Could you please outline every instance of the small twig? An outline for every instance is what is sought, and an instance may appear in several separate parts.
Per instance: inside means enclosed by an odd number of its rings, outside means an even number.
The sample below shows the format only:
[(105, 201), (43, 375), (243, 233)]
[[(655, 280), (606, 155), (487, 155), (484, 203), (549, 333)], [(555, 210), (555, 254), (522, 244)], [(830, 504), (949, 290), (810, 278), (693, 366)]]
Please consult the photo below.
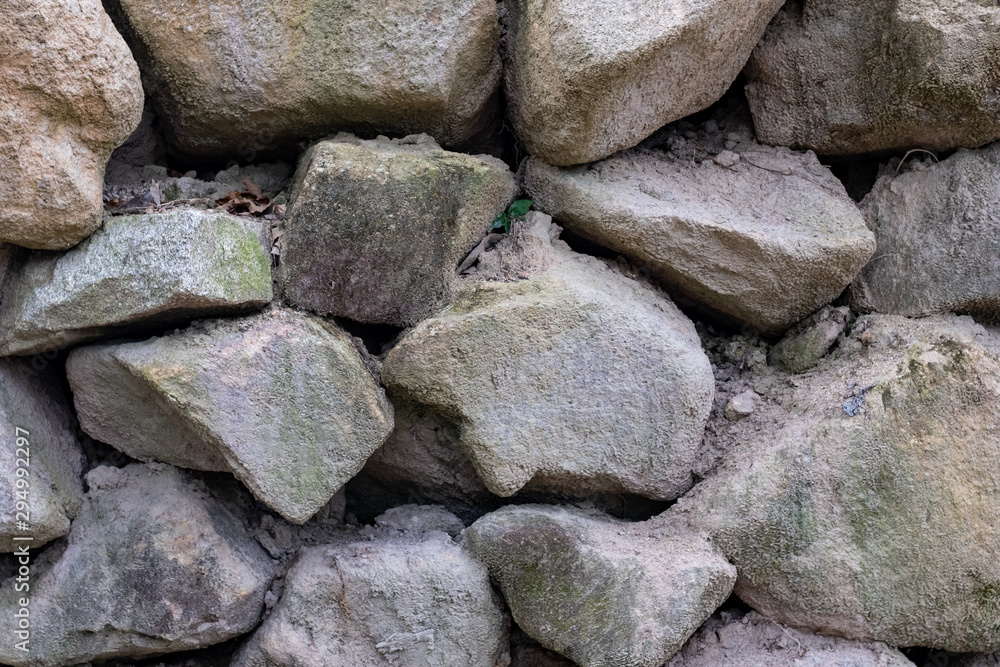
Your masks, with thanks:
[(803, 648), (800, 641), (790, 634), (784, 626), (773, 619), (763, 614), (760, 614), (761, 617), (777, 626), (778, 628), (798, 646), (799, 652), (799, 658), (804, 657), (808, 651), (808, 648)]
[(500, 240), (505, 235), (501, 234), (487, 234), (480, 242), (469, 254), (459, 266), (456, 272), (460, 275), (471, 266), (486, 249)]
[(912, 153), (916, 152), (920, 152), (925, 153), (929, 155), (934, 159), (936, 163), (940, 162), (938, 158), (932, 151), (924, 149), (916, 148), (908, 151), (907, 152), (900, 161), (895, 170), (895, 174), (898, 174), (900, 169), (906, 160)]
[(756, 163), (746, 158), (745, 155), (741, 155), (741, 159), (745, 162), (751, 165), (761, 169), (782, 175), (789, 176), (794, 175), (791, 169), (787, 168), (783, 171), (778, 170), (763, 166)]

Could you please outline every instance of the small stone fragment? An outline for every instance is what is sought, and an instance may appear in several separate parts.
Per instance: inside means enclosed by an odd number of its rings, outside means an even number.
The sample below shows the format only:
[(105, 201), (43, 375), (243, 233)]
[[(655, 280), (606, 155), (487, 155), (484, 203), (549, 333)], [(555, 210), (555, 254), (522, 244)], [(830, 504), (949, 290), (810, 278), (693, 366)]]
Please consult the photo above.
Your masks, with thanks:
[(754, 391), (749, 390), (736, 395), (726, 404), (725, 413), (726, 418), (731, 421), (737, 421), (745, 418), (751, 415), (755, 409), (756, 403), (760, 398)]
[(718, 165), (725, 168), (729, 168), (734, 166), (740, 161), (740, 156), (730, 150), (724, 150), (714, 157), (713, 161)]
[(846, 307), (836, 307), (827, 306), (822, 309), (791, 329), (782, 340), (773, 347), (769, 355), (769, 362), (780, 369), (792, 373), (802, 373), (816, 366), (845, 331), (850, 315), (850, 309)]

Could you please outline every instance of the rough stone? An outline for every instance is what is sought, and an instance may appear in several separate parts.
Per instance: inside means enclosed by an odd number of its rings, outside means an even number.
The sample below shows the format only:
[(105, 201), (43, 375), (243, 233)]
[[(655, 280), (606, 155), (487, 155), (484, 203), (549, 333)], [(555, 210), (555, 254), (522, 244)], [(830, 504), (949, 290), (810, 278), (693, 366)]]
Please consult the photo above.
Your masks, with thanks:
[[(125, 468), (97, 468), (89, 474), (90, 491), (68, 537), (33, 557), (30, 587), (30, 652), (16, 650), (13, 639), (0, 645), (0, 662), (17, 667), (56, 667), (114, 658), (134, 658), (210, 646), (248, 632), (260, 621), (265, 592), (274, 576), (272, 562), (246, 531), (239, 504), (223, 494), (215, 498), (204, 484), (164, 464), (132, 464)], [(17, 600), (26, 594), (15, 590), (13, 581), (7, 580), (0, 593), (3, 633), (15, 638)], [(238, 487), (225, 493), (239, 493)]]
[[(447, 309), (411, 329), (386, 356), (381, 377), (391, 394), (432, 409), (456, 425), (460, 444), (489, 491), (507, 497), (531, 482), (530, 489), (573, 493), (633, 493), (660, 500), (674, 499), (692, 486), (691, 466), (696, 457), (715, 388), (712, 373), (692, 324), (663, 294), (621, 275), (597, 260), (578, 256), (559, 243), (548, 250), (554, 263), (511, 282), (487, 281), (490, 270), (467, 279)], [(548, 243), (549, 218), (533, 215), (537, 244)], [(506, 246), (502, 241), (495, 253), (502, 258)]]
[(991, 651), (1000, 647), (1000, 627), (996, 613), (1000, 600), (1000, 567), (995, 556), (1000, 546), (1000, 476), (994, 463), (1000, 459), (1000, 444), (994, 436), (1000, 424), (1000, 338), (965, 317), (935, 317), (922, 320), (870, 315), (858, 320), (836, 359), (820, 370), (799, 376), (780, 393), (776, 391), (749, 418), (735, 423), (728, 435), (735, 443), (721, 469), (668, 511), (687, 515), (695, 527), (706, 532), (737, 568), (739, 575), (735, 590), (741, 599), (770, 619), (806, 630), (864, 641), (883, 641), (892, 646), (928, 646), (954, 651)]
[(428, 137), (415, 136), (400, 140), (361, 141), (348, 134), (315, 145), (301, 160), (292, 193), (292, 207), (281, 238), (281, 280), (286, 296), (295, 304), (321, 313), (346, 317), (356, 321), (409, 326), (430, 315), (450, 298), (458, 264), (487, 232), (493, 219), (513, 199), (517, 190), (512, 175), (504, 163), (486, 156), (477, 157), (443, 151)]
[(478, 520), (466, 532), (467, 545), (487, 566), (500, 587), (519, 627), (540, 643), (585, 667), (621, 665), (660, 667), (731, 593), (736, 574), (734, 568), (700, 536), (676, 529), (667, 522), (626, 523), (598, 513), (547, 505), (507, 506)]
[(819, 153), (845, 155), (918, 148), (944, 150), (962, 146), (976, 147), (1000, 138), (1000, 98), (994, 93), (1000, 85), (1000, 14), (994, 4), (975, 0), (940, 3), (923, 0), (882, 0), (861, 4), (852, 0), (835, 0), (819, 3), (789, 2), (771, 23), (748, 62), (746, 91), (758, 135), (764, 143), (812, 149)]
[[(0, 486), (0, 502), (5, 509), (0, 515), (0, 552), (12, 552), (25, 543), (13, 540), (15, 536), (31, 536), (30, 547), (34, 549), (69, 532), (71, 521), (79, 511), (83, 496), (82, 474), (84, 462), (81, 450), (75, 436), (75, 423), (67, 398), (59, 387), (59, 379), (52, 369), (40, 373), (21, 360), (0, 360), (0, 433), (4, 434), (5, 446), (0, 447), (0, 473), (5, 481)], [(31, 526), (28, 530), (18, 529), (18, 522), (23, 520)], [(17, 470), (25, 470), (26, 477), (20, 477)], [(15, 513), (23, 511), (26, 516), (20, 517)], [(16, 486), (22, 478), (24, 484)]]
[(200, 322), (179, 333), (142, 342), (95, 345), (74, 350), (67, 361), (67, 370), (82, 428), (93, 437), (141, 460), (158, 460), (194, 469), (232, 472), (260, 500), (292, 522), (301, 523), (318, 511), (363, 465), (392, 429), (392, 409), (347, 335), (320, 320), (288, 310), (278, 309), (242, 319)]
[(491, 588), (487, 570), (433, 523), (425, 529), (404, 533), (388, 528), (369, 528), (335, 537), (330, 545), (304, 549), (286, 577), (285, 591), (269, 617), (236, 655), (232, 667), (281, 667), (285, 665), (341, 664), (362, 667), (401, 665), (504, 667), (509, 664), (506, 615), (501, 602)]
[(144, 102), (139, 70), (128, 48), (98, 0), (5, 0), (0, 4), (8, 35), (0, 46), (0, 95), (5, 101), (0, 113), (0, 200), (4, 203), (0, 218), (0, 241), (33, 248), (67, 249), (96, 231), (101, 222), (103, 172), (113, 149), (126, 140), (139, 123)]
[(745, 418), (752, 414), (760, 397), (752, 390), (748, 390), (737, 395), (730, 399), (725, 408), (725, 415), (728, 420), (735, 421)]
[(916, 316), (952, 311), (969, 313), (994, 319), (1000, 317), (1000, 195), (996, 185), (1000, 177), (1000, 144), (976, 151), (961, 150), (939, 164), (917, 163), (921, 168), (896, 175), (894, 169), (886, 168), (861, 206), (869, 226), (876, 235), (878, 251), (852, 286), (852, 302), (861, 310)]
[(720, 98), (731, 85), (769, 21), (781, 5), (781, 0), (742, 0), (736, 4), (717, 1), (680, 3), (663, 0), (632, 4), (610, 4), (593, 0), (550, 2), (546, 0), (512, 0), (506, 4), (509, 14), (505, 45), (505, 83), (514, 129), (529, 153), (555, 165), (571, 165), (598, 160), (636, 144), (667, 123), (704, 109)]
[(808, 318), (788, 332), (785, 337), (773, 347), (768, 358), (770, 364), (791, 373), (802, 373), (816, 366), (834, 344), (843, 334), (850, 318), (850, 309), (846, 307), (835, 307), (827, 306)]
[(474, 466), (460, 446), (457, 430), (449, 421), (424, 407), (390, 395), (394, 411), (394, 429), (384, 444), (367, 460), (363, 469), (348, 485), (355, 504), (360, 504), (367, 515), (382, 513), (390, 505), (412, 503), (441, 505), (466, 520), (478, 518), (482, 513), (496, 508), (500, 499), (488, 490), (478, 475)]
[(916, 667), (902, 653), (882, 643), (861, 643), (840, 638), (815, 635), (782, 626), (754, 612), (741, 616), (724, 612), (719, 617), (713, 616), (664, 667)]
[(426, 132), (450, 147), (462, 144), (490, 125), (497, 110), (495, 95), (500, 80), (499, 33), (496, 3), (491, 0), (425, 0), (374, 4), (357, 0), (291, 0), (278, 4), (256, 0), (224, 0), (210, 4), (192, 0), (164, 3), (154, 0), (118, 0), (135, 48), (172, 143), (185, 152), (204, 155), (238, 154), (241, 162), (252, 162), (257, 154), (308, 137), (317, 138), (337, 130), (401, 135)]
[(769, 147), (747, 140), (740, 143), (741, 160), (729, 168), (718, 165), (706, 152), (698, 165), (679, 149), (689, 142), (671, 143), (678, 148), (667, 150), (640, 148), (622, 153), (585, 168), (560, 169), (533, 157), (523, 166), (525, 188), (538, 207), (573, 232), (640, 262), (677, 297), (718, 315), (770, 333), (778, 333), (838, 296), (863, 267), (875, 249), (874, 237), (841, 184), (813, 154)]
[(141, 329), (178, 325), (199, 316), (233, 314), (266, 306), (272, 295), (269, 254), (261, 240), (262, 226), (229, 215), (181, 209), (172, 213), (118, 217), (108, 221), (104, 228), (78, 246), (64, 253), (35, 252), (11, 279), (6, 298), (0, 302), (0, 355), (27, 355)]

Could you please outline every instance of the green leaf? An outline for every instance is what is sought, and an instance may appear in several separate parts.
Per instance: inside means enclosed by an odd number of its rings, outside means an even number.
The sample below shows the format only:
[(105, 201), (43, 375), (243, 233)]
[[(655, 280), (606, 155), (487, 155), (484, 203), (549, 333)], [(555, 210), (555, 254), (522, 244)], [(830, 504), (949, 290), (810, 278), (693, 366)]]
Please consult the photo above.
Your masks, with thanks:
[(530, 209), (533, 203), (531, 200), (525, 199), (514, 201), (509, 207), (508, 210), (510, 217), (519, 218), (524, 216)]
[(510, 216), (505, 212), (497, 215), (492, 222), (489, 232), (492, 233), (503, 229), (505, 232), (509, 232), (510, 226)]

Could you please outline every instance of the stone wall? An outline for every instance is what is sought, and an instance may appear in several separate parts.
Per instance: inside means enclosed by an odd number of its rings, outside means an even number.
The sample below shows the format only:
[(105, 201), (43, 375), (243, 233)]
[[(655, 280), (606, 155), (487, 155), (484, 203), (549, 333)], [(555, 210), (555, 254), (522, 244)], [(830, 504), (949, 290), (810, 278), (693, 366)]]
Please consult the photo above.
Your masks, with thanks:
[(726, 667), (989, 665), (1000, 655), (1000, 466), (1000, 162), (1000, 7), (978, 0), (787, 1), (479, 0), (216, 0), (0, 0), (8, 31), (0, 51), (0, 632), (0, 664), (23, 667), (94, 664), (167, 666)]

